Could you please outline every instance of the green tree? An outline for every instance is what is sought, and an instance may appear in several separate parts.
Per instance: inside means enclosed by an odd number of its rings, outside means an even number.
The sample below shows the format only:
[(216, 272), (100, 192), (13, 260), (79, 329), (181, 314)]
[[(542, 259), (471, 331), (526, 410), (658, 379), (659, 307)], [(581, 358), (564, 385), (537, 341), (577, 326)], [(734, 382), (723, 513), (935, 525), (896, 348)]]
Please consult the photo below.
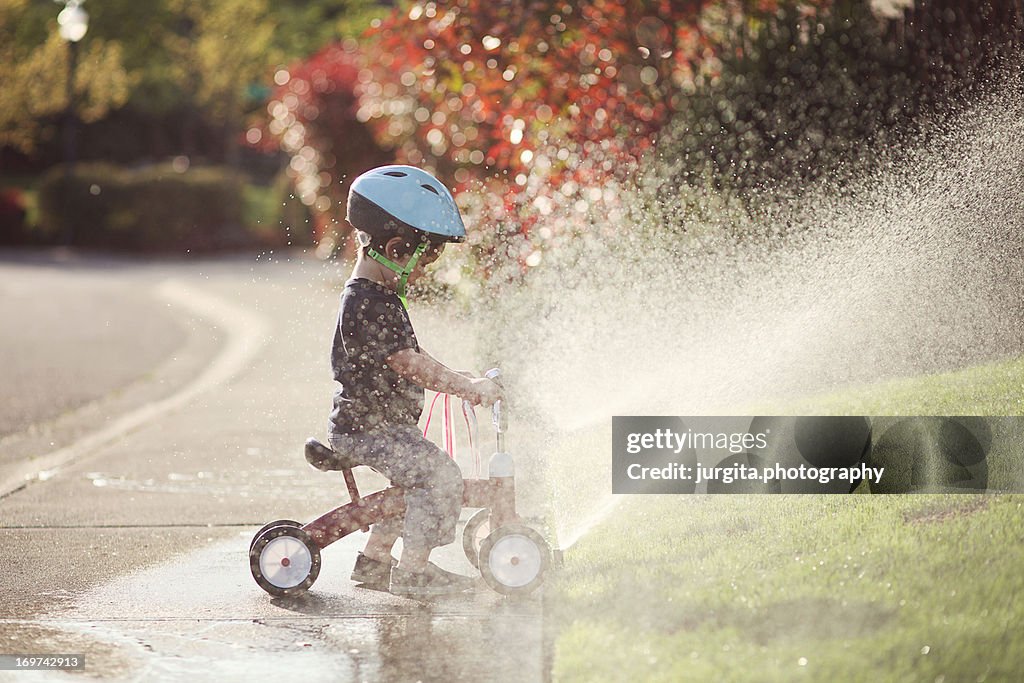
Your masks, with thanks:
[[(53, 136), (59, 115), (67, 109), (68, 45), (58, 36), (55, 5), (32, 3), (27, 0), (0, 0), (0, 61), (4, 66), (0, 71), (0, 146), (8, 146), (28, 154), (35, 150), (39, 142)], [(75, 112), (83, 121), (90, 122), (98, 120), (127, 101), (134, 78), (124, 68), (121, 44), (115, 41), (93, 38), (82, 42), (78, 66), (74, 75)]]
[(225, 0), (198, 2), (187, 0), (168, 0), (168, 7), (180, 18), (178, 31), (168, 33), (165, 38), (173, 79), (179, 87), (179, 92), (201, 110), (207, 120), (222, 127), (225, 137), (225, 155), (231, 163), (237, 161), (238, 137), (242, 128), (250, 87), (265, 78), (274, 30), (274, 25), (265, 0)]
[[(133, 0), (86, 0), (83, 6), (90, 14), (89, 32), (80, 44), (79, 67), (76, 73), (76, 109), (86, 122), (95, 122), (123, 107), (136, 130), (147, 125), (183, 142), (185, 153), (200, 153), (197, 131), (214, 126), (222, 131), (227, 157), (232, 158), (244, 127), (245, 117), (262, 107), (276, 69), (312, 53), (331, 40), (359, 35), (372, 19), (388, 9), (371, 0), (283, 0), (271, 4), (264, 0), (155, 0), (143, 4)], [(0, 0), (0, 57), (4, 66), (0, 74), (0, 144), (31, 155), (52, 140), (66, 101), (67, 47), (56, 36), (56, 16), (61, 6), (41, 0)], [(132, 146), (144, 153), (149, 140), (137, 139)]]
[(271, 11), (275, 25), (273, 44), (279, 58), (286, 62), (310, 56), (329, 44), (348, 38), (358, 38), (367, 28), (373, 19), (384, 16), (388, 10), (383, 3), (372, 0), (279, 0), (274, 3)]

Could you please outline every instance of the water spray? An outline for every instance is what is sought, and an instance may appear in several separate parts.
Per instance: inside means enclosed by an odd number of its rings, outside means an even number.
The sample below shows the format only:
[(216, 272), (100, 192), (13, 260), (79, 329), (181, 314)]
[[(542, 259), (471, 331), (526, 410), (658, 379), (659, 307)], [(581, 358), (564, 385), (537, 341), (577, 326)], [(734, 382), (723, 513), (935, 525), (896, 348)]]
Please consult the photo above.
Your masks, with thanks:
[[(796, 198), (774, 198), (757, 212), (693, 208), (680, 188), (678, 204), (653, 206), (640, 187), (605, 185), (601, 196), (615, 195), (619, 219), (602, 205), (583, 215), (572, 206), (544, 218), (547, 225), (586, 225), (550, 250), (511, 295), (488, 297), (473, 314), (489, 321), (483, 336), (500, 339), (499, 353), (519, 381), (520, 394), (536, 409), (527, 452), (545, 453), (546, 478), (554, 489), (553, 510), (559, 539), (572, 539), (612, 497), (607, 483), (611, 415), (741, 414), (774, 410), (848, 387), (952, 370), (1021, 353), (1024, 343), (1024, 183), (1018, 165), (1024, 150), (1024, 108), (1018, 84), (979, 103), (917, 149), (902, 149), (899, 163), (861, 180), (821, 185)], [(658, 178), (657, 167), (648, 173), (651, 183), (663, 188), (671, 175)]]

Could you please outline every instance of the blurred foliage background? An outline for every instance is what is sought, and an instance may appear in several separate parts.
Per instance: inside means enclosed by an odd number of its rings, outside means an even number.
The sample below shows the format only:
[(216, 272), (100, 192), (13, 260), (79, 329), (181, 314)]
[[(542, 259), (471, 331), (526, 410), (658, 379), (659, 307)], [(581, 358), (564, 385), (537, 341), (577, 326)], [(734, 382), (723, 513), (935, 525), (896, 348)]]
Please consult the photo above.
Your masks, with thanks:
[[(835, 184), (891, 160), (903, 146), (927, 137), (943, 116), (991, 85), (1003, 70), (1016, 67), (1024, 17), (1016, 0), (686, 0), (459, 2), (374, 2), (366, 0), (84, 1), (89, 31), (74, 47), (57, 34), (57, 15), (65, 3), (48, 0), (0, 0), (0, 242), (190, 252), (257, 245), (317, 245), (322, 256), (344, 247), (343, 209), (348, 177), (390, 160), (428, 167), (462, 190), (459, 199), (471, 220), (476, 257), (462, 269), (487, 278), (497, 262), (513, 263), (513, 277), (580, 232), (627, 219), (617, 193), (649, 193), (651, 203), (692, 201), (697, 211), (731, 202), (755, 211), (760, 197), (797, 192), (827, 177)], [(145, 195), (148, 209), (130, 200)]]

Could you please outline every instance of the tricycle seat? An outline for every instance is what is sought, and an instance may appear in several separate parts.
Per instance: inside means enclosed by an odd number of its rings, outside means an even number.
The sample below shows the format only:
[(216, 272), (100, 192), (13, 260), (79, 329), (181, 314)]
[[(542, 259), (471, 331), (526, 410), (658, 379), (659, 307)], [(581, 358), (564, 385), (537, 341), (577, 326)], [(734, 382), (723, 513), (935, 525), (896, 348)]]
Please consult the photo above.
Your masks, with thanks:
[(359, 465), (351, 456), (336, 451), (314, 438), (309, 438), (305, 443), (305, 457), (308, 463), (320, 471), (336, 471), (350, 469)]

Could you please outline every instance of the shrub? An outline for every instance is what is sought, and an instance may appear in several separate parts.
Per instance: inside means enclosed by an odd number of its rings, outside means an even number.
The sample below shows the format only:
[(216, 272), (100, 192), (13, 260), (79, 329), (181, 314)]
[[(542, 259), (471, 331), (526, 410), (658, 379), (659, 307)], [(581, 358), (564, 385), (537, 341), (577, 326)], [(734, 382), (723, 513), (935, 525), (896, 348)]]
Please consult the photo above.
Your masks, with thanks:
[(26, 209), (24, 196), (22, 192), (16, 188), (5, 188), (0, 191), (0, 244), (23, 244), (27, 239), (26, 230)]
[(69, 176), (64, 167), (54, 167), (44, 175), (39, 187), (40, 230), (46, 236), (80, 246), (143, 251), (204, 251), (250, 245), (256, 240), (244, 228), (243, 182), (234, 174), (221, 168), (201, 168), (178, 172), (167, 166), (155, 166), (142, 169), (128, 169), (106, 164), (79, 164)]
[(268, 185), (251, 183), (245, 185), (245, 223), (261, 244), (277, 247), (290, 246), (312, 246), (314, 242), (314, 229), (310, 220), (310, 209), (294, 196), (292, 182), (286, 172), (282, 171)]

